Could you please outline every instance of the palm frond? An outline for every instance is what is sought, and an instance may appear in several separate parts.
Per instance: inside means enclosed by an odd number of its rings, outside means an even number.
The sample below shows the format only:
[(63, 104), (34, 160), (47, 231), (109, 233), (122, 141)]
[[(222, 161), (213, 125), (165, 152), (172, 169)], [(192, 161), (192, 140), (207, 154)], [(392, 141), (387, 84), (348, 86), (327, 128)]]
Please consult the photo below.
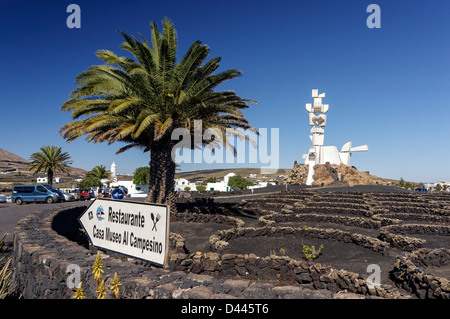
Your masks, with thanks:
[[(223, 146), (235, 152), (230, 139), (224, 135), (228, 129), (249, 130), (257, 133), (256, 129), (248, 123), (242, 111), (256, 101), (241, 98), (233, 91), (215, 91), (219, 85), (242, 75), (242, 71), (231, 69), (216, 73), (220, 65), (221, 57), (208, 58), (211, 49), (200, 41), (194, 41), (177, 63), (177, 33), (170, 19), (163, 19), (162, 24), (162, 34), (154, 22), (150, 23), (151, 42), (140, 34), (138, 38), (119, 31), (123, 38), (120, 48), (132, 54), (132, 58), (120, 56), (109, 50), (98, 50), (95, 55), (105, 64), (92, 66), (77, 76), (75, 80), (77, 88), (71, 92), (69, 98), (61, 107), (62, 111), (70, 112), (73, 121), (64, 125), (59, 133), (69, 142), (85, 136), (87, 141), (96, 143), (105, 142), (109, 144), (122, 141), (127, 145), (120, 148), (118, 154), (136, 146), (148, 151), (157, 146), (170, 145), (171, 132), (177, 127), (185, 127), (193, 134), (195, 120), (203, 120), (202, 133), (209, 128), (217, 128), (223, 135), (222, 139), (218, 138), (201, 144), (207, 143), (213, 148)], [(235, 134), (249, 142), (249, 138), (239, 132)], [(193, 144), (193, 148), (203, 146)]]

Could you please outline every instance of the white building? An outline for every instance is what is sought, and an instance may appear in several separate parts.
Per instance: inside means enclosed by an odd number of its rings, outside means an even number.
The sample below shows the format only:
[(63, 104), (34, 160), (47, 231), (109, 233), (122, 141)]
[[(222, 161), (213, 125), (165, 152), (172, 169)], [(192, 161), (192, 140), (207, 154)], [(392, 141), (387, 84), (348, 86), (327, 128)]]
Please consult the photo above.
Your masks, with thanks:
[[(37, 183), (46, 184), (48, 184), (48, 178), (46, 177), (38, 177), (37, 179)], [(53, 183), (61, 183), (61, 177), (54, 177), (53, 179)]]
[(227, 192), (231, 190), (231, 189), (228, 185), (223, 183), (223, 181), (219, 182), (211, 183), (207, 183), (206, 190), (210, 191), (214, 191)]
[(447, 181), (443, 180), (435, 183), (424, 183), (425, 188), (429, 189), (428, 190), (432, 189), (436, 189), (437, 186), (440, 185), (442, 191), (450, 191), (450, 181)]
[(248, 186), (247, 189), (251, 189), (262, 188), (267, 187), (269, 185), (276, 185), (276, 183), (274, 182), (258, 182), (256, 185), (252, 186)]
[(111, 166), (110, 175), (110, 179), (102, 179), (101, 182), (106, 186), (109, 182), (109, 187), (111, 188), (121, 186), (127, 188), (128, 192), (128, 194), (131, 198), (136, 197), (146, 197), (148, 193), (149, 189), (149, 185), (136, 185), (132, 180), (130, 181), (118, 181), (117, 176), (117, 165), (113, 162)]
[(229, 178), (237, 175), (234, 173), (230, 173), (224, 176), (224, 180), (219, 182), (213, 183), (207, 183), (206, 190), (212, 191), (216, 191), (227, 192), (231, 191), (231, 187), (229, 186), (228, 185)]
[(424, 183), (425, 188), (429, 189), (433, 189), (437, 187), (437, 185), (440, 185), (442, 189), (445, 185), (448, 191), (450, 188), (450, 181), (439, 181), (435, 183)]
[(196, 186), (197, 187), (196, 183), (190, 183), (187, 179), (181, 178), (177, 178), (179, 179), (175, 179), (175, 191), (184, 191), (186, 187), (187, 187), (191, 188), (188, 190), (192, 191), (196, 191), (197, 190)]
[(121, 186), (126, 187), (131, 198), (136, 197), (146, 197), (148, 193), (149, 189), (149, 185), (136, 185), (131, 181), (118, 181), (110, 183), (110, 188)]

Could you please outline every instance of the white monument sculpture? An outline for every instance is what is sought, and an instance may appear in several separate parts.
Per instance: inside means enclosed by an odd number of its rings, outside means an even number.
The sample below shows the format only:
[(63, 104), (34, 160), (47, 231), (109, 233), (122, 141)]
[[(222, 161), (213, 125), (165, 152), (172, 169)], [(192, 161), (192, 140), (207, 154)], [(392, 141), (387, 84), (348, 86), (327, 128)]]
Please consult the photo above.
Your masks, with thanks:
[(113, 162), (111, 166), (110, 172), (111, 172), (110, 176), (110, 180), (111, 182), (115, 182), (119, 181), (117, 179), (117, 168), (115, 163)]
[(313, 104), (309, 103), (306, 103), (306, 109), (309, 113), (309, 123), (311, 127), (311, 133), (310, 138), (312, 142), (313, 146), (309, 148), (308, 154), (303, 154), (304, 163), (308, 166), (308, 174), (306, 182), (307, 185), (311, 185), (313, 181), (314, 165), (328, 163), (337, 165), (344, 164), (350, 166), (351, 152), (368, 151), (368, 146), (364, 145), (356, 147), (352, 147), (352, 142), (345, 143), (339, 153), (336, 146), (324, 146), (324, 127), (326, 126), (327, 116), (326, 114), (329, 109), (329, 104), (322, 104), (322, 99), (325, 98), (325, 93), (318, 94), (318, 89), (312, 89), (312, 96), (314, 100)]

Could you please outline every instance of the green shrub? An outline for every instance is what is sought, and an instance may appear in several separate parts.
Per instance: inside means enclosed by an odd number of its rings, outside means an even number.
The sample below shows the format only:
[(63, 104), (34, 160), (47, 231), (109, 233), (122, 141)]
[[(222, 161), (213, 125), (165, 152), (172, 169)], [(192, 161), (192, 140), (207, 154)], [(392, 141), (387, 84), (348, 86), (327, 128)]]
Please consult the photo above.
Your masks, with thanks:
[(303, 245), (303, 249), (302, 252), (304, 256), (307, 261), (312, 261), (317, 258), (318, 258), (321, 251), (324, 247), (322, 244), (317, 251), (315, 248), (315, 246), (311, 246)]
[(196, 187), (197, 191), (205, 191), (206, 190), (206, 186), (204, 185), (199, 185)]
[(228, 185), (229, 186), (233, 188), (239, 188), (243, 190), (244, 189), (248, 187), (246, 186), (251, 186), (255, 185), (249, 180), (239, 175), (236, 175), (229, 178)]

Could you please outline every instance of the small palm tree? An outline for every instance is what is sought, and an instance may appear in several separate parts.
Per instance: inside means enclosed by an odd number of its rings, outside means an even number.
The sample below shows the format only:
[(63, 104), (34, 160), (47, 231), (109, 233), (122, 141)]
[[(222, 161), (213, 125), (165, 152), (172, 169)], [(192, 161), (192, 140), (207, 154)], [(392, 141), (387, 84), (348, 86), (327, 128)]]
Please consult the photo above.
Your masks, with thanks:
[(45, 172), (47, 174), (48, 182), (51, 186), (53, 183), (53, 178), (55, 173), (64, 173), (68, 175), (70, 174), (70, 169), (69, 165), (71, 165), (70, 156), (67, 152), (62, 152), (60, 147), (52, 146), (47, 146), (39, 148), (42, 151), (33, 153), (30, 158), (30, 162), (27, 167), (32, 171), (34, 171), (34, 176), (41, 172)]
[[(151, 42), (140, 35), (142, 41), (119, 31), (126, 41), (120, 47), (130, 53), (134, 58), (120, 57), (108, 50), (100, 50), (95, 53), (106, 64), (93, 66), (76, 77), (78, 87), (70, 94), (70, 99), (61, 106), (62, 110), (72, 112), (71, 116), (74, 121), (63, 126), (59, 133), (69, 142), (85, 135), (88, 142), (106, 142), (110, 144), (118, 141), (127, 143), (117, 153), (136, 147), (150, 152), (150, 175), (149, 192), (146, 200), (150, 202), (172, 204), (174, 200), (174, 178), (176, 166), (172, 156), (178, 141), (172, 140), (172, 132), (178, 128), (183, 128), (191, 134), (191, 149), (206, 147), (214, 148), (222, 145), (232, 150), (236, 156), (236, 150), (229, 142), (230, 129), (234, 129), (233, 134), (244, 140), (254, 142), (238, 129), (248, 129), (256, 133), (256, 129), (248, 123), (241, 110), (249, 107), (246, 102), (256, 102), (239, 97), (234, 91), (214, 91), (221, 83), (241, 76), (241, 71), (233, 69), (214, 74), (219, 67), (220, 56), (206, 61), (211, 49), (197, 40), (190, 47), (181, 59), (177, 62), (177, 36), (174, 26), (168, 19), (164, 19), (162, 35), (158, 30), (156, 23), (151, 23)], [(193, 136), (200, 128), (202, 135), (209, 128), (220, 130), (223, 134), (222, 139), (213, 138), (199, 141)], [(194, 126), (196, 120), (202, 120), (202, 127)]]
[(108, 171), (104, 165), (98, 165), (100, 166), (95, 166), (92, 170), (87, 173), (87, 176), (96, 178), (100, 180), (105, 179), (109, 179), (111, 173), (109, 170)]

